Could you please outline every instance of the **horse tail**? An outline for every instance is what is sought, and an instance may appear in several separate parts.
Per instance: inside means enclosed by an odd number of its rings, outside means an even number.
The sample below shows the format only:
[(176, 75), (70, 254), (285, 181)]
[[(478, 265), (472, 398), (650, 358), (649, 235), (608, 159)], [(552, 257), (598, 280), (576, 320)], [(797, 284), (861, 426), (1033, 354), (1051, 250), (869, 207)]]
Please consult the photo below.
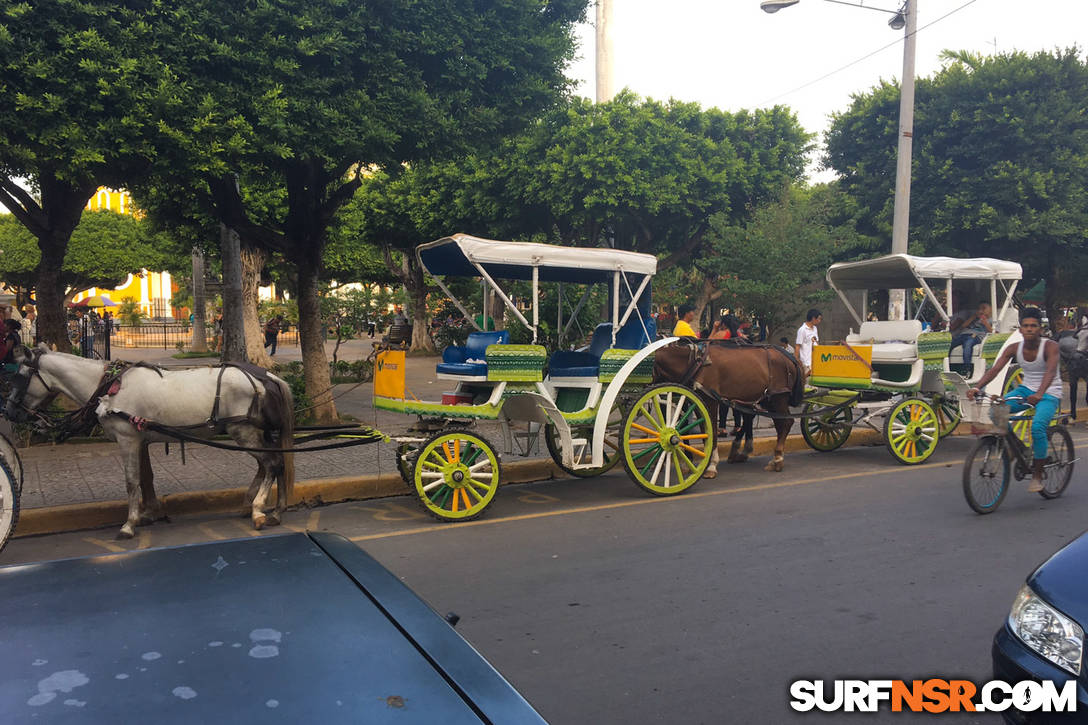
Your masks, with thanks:
[[(284, 404), (279, 406), (278, 426), (280, 433), (280, 440), (279, 447), (283, 449), (289, 449), (293, 447), (294, 439), (294, 405), (293, 396), (289, 384), (276, 376), (274, 379), (278, 386), (283, 399)], [(295, 480), (294, 459), (293, 453), (283, 453), (283, 470), (280, 475), (280, 483), (282, 487), (280, 494), (284, 497), (283, 506), (287, 505), (292, 494)]]

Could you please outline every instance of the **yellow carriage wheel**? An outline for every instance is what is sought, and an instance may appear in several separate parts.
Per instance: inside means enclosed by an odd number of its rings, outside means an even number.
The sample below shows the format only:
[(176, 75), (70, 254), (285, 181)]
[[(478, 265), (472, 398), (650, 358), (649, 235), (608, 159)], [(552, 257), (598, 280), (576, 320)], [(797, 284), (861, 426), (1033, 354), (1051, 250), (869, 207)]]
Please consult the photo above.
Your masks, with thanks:
[(421, 506), (433, 516), (443, 521), (464, 521), (478, 517), (492, 501), (499, 487), (501, 475), (499, 458), (490, 444), (476, 433), (458, 429), (444, 432), (434, 436), (423, 445), (412, 464), (413, 481)]
[(919, 398), (908, 398), (893, 406), (889, 412), (885, 423), (884, 434), (886, 445), (893, 456), (902, 463), (912, 465), (920, 463), (928, 459), (935, 450), (940, 437), (940, 427), (937, 414), (929, 402)]

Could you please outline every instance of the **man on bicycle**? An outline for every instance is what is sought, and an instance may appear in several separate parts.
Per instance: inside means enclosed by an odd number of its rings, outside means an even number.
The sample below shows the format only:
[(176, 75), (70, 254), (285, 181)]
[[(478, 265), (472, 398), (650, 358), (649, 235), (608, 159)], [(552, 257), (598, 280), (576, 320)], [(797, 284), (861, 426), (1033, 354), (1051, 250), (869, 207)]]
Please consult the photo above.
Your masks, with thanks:
[(1060, 351), (1056, 342), (1042, 337), (1042, 313), (1037, 307), (1027, 307), (1020, 312), (1020, 331), (1024, 340), (1017, 345), (1010, 345), (1003, 351), (994, 364), (966, 394), (972, 400), (1002, 369), (1014, 357), (1024, 374), (1022, 384), (1004, 396), (1013, 412), (1020, 412), (1030, 405), (1035, 406), (1031, 425), (1033, 461), (1033, 476), (1028, 488), (1029, 493), (1043, 490), (1042, 477), (1048, 450), (1047, 430), (1059, 407), (1063, 389), (1059, 369)]

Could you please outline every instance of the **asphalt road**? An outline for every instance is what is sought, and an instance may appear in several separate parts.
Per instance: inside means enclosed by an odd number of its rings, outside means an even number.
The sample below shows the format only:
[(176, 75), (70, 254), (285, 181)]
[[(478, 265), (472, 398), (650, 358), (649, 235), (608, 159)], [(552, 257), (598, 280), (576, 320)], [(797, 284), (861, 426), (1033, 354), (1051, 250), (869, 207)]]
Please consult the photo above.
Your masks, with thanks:
[[(914, 467), (899, 466), (882, 448), (855, 448), (827, 454), (805, 453), (789, 456), (784, 473), (767, 473), (757, 464), (722, 467), (722, 476), (673, 499), (647, 497), (619, 471), (597, 479), (545, 482), (504, 488), (483, 520), (459, 525), (433, 524), (408, 497), (338, 505), (288, 513), (286, 528), (332, 530), (353, 539), (397, 574), (439, 612), (456, 611), (462, 618), (458, 628), (552, 723), (771, 723), (822, 716), (789, 711), (788, 683), (796, 679), (963, 677), (980, 683), (990, 677), (990, 642), (1027, 574), (1057, 548), (1083, 531), (1088, 520), (1088, 465), (1080, 464), (1064, 497), (1047, 502), (1017, 483), (997, 513), (980, 517), (969, 510), (960, 489), (960, 465), (973, 439), (947, 439), (929, 463)], [(179, 520), (144, 528), (133, 542), (116, 542), (113, 529), (15, 540), (0, 555), (0, 564), (256, 535), (241, 516)], [(877, 716), (852, 715), (865, 721), (914, 722), (923, 717), (885, 713)], [(1080, 451), (1088, 445), (1088, 433), (1078, 429), (1073, 434)], [(961, 722), (994, 722), (974, 715), (944, 718)]]

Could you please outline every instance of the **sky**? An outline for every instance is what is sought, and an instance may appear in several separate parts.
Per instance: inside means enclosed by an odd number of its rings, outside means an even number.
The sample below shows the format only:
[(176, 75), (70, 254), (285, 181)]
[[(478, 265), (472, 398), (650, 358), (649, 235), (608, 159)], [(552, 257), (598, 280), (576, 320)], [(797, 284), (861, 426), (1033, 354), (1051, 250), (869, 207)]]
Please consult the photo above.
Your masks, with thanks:
[[(852, 94), (866, 91), (882, 80), (899, 80), (903, 70), (903, 32), (888, 28), (889, 13), (814, 0), (803, 0), (772, 15), (762, 11), (757, 0), (613, 0), (613, 60), (615, 89), (627, 87), (641, 96), (662, 100), (673, 98), (731, 111), (782, 105), (792, 107), (805, 130), (823, 135), (832, 113), (848, 109)], [(988, 55), (996, 52), (1051, 50), (1080, 44), (1082, 58), (1088, 45), (1088, 0), (917, 0), (919, 31), (916, 44), (916, 77), (929, 77), (941, 68), (941, 50), (967, 50)], [(581, 57), (568, 68), (568, 76), (579, 82), (579, 94), (594, 97), (594, 9), (591, 3), (588, 23), (579, 27)], [(855, 0), (868, 6), (897, 10), (897, 0)], [(811, 167), (810, 177), (820, 181), (831, 177)]]

